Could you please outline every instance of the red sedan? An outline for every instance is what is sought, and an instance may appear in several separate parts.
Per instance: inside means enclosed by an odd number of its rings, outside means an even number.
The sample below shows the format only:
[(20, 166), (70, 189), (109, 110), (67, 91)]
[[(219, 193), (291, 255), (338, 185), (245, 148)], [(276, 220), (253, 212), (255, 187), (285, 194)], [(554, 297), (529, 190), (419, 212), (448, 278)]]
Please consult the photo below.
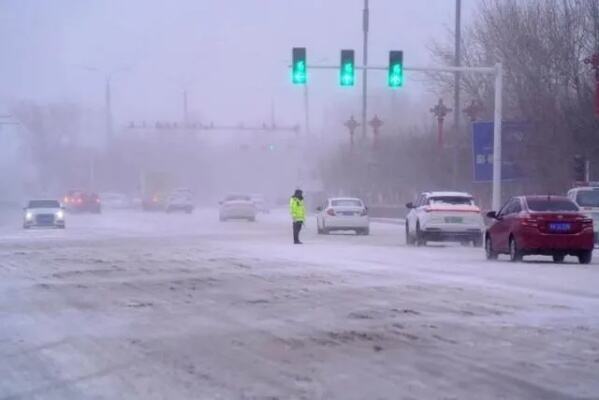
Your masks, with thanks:
[(100, 214), (101, 210), (101, 205), (99, 197), (96, 193), (80, 191), (78, 190), (70, 190), (64, 198), (64, 203), (67, 209), (72, 212), (88, 212)]
[(485, 246), (487, 259), (497, 259), (499, 254), (509, 254), (511, 261), (518, 261), (527, 255), (549, 255), (553, 257), (554, 262), (562, 262), (566, 255), (577, 256), (581, 264), (591, 263), (594, 237), (593, 228), (593, 221), (580, 212), (578, 206), (567, 197), (557, 196), (521, 196), (510, 199), (499, 212), (490, 212), (486, 215), (496, 221), (487, 230), (485, 236)]

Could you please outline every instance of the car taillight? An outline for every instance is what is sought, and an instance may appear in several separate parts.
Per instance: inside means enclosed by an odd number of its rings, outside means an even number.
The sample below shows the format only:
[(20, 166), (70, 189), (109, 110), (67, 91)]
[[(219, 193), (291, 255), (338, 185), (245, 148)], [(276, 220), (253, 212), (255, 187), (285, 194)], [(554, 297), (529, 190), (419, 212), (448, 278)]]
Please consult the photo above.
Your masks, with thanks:
[(69, 198), (68, 197), (64, 197), (64, 201), (65, 203), (69, 203)]
[(328, 209), (327, 212), (328, 215), (331, 216), (335, 216), (335, 211), (332, 209)]
[(365, 207), (361, 213), (361, 216), (366, 216), (368, 215), (368, 211)]
[(583, 228), (592, 228), (593, 226), (593, 220), (591, 219), (584, 219), (581, 221)]
[(96, 198), (96, 203), (100, 203), (100, 199), (98, 198)]
[(521, 225), (525, 227), (538, 227), (538, 223), (536, 219), (530, 218), (525, 218), (521, 220)]

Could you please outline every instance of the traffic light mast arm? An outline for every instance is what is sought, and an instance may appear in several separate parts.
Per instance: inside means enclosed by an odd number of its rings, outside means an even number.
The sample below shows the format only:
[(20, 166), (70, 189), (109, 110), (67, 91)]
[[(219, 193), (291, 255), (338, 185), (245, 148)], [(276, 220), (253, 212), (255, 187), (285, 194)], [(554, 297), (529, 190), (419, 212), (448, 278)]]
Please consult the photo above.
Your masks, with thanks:
[[(411, 67), (403, 66), (403, 71), (430, 72), (466, 72), (483, 73), (492, 74), (496, 73), (496, 67), (454, 67), (450, 66), (440, 67)], [(370, 65), (366, 67), (357, 65), (353, 66), (357, 70), (381, 70), (388, 71), (388, 66), (375, 66)], [(324, 69), (322, 70), (330, 69), (339, 70), (339, 65), (314, 65), (308, 64), (307, 69)], [(293, 68), (290, 64), (288, 68)]]

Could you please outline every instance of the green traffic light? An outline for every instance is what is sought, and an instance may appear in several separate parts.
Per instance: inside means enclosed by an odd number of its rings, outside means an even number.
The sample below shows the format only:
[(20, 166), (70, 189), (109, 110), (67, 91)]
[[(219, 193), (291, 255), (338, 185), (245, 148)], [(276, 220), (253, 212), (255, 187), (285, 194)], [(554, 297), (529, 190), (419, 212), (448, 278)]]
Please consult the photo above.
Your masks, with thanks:
[(353, 86), (355, 82), (355, 73), (354, 54), (354, 50), (341, 50), (341, 55), (340, 72), (339, 81), (341, 86)]
[(307, 83), (307, 75), (306, 52), (306, 48), (293, 48), (292, 53), (292, 83), (295, 84), (302, 84), (302, 85)]
[(390, 51), (389, 61), (388, 80), (388, 85), (392, 88), (397, 88), (403, 86), (404, 81), (403, 70), (403, 51)]
[(344, 64), (341, 71), (341, 75), (340, 82), (341, 86), (353, 86), (354, 84), (354, 67), (351, 63), (348, 63)]

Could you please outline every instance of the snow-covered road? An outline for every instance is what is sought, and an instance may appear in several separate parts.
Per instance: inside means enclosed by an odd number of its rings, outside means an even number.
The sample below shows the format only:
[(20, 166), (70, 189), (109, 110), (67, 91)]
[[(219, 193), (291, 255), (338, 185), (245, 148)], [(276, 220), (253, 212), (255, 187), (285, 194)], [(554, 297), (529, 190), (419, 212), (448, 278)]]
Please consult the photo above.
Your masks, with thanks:
[(486, 262), (482, 250), (446, 244), (415, 249), (404, 246), (403, 225), (374, 223), (371, 236), (317, 235), (314, 220), (310, 220), (303, 236), (304, 246), (291, 245), (291, 226), (284, 211), (261, 216), (257, 222), (218, 222), (217, 211), (206, 209), (189, 216), (127, 212), (69, 216), (67, 230), (20, 230), (18, 217), (4, 218), (0, 230), (0, 399), (508, 399), (599, 399), (599, 262), (580, 267), (574, 258), (559, 266), (542, 259), (515, 264), (506, 261)]

